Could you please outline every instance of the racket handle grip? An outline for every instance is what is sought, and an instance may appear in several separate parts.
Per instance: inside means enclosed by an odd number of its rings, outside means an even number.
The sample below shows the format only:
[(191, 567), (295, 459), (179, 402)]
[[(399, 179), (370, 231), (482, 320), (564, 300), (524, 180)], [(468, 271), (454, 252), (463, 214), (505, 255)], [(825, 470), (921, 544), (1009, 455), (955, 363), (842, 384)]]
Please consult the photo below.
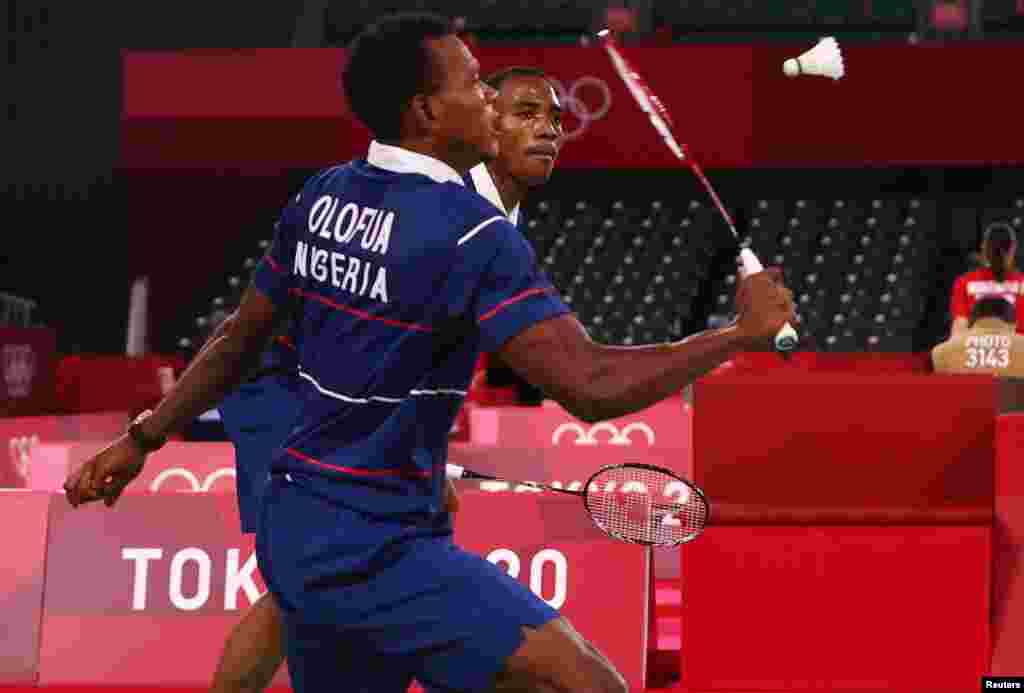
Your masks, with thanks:
[(463, 474), (466, 469), (460, 465), (450, 464), (446, 464), (446, 478), (450, 480), (457, 480), (463, 478)]
[[(788, 322), (779, 330), (774, 339), (774, 345), (777, 350), (783, 352), (793, 350), (797, 345), (799, 340), (799, 336), (793, 327)], [(759, 273), (764, 270), (763, 266), (751, 249), (747, 248), (743, 248), (740, 252), (740, 259), (743, 270), (744, 277)]]
[(743, 273), (744, 277), (759, 273), (763, 271), (763, 266), (751, 249), (747, 248), (743, 248), (740, 252), (740, 259), (743, 269)]

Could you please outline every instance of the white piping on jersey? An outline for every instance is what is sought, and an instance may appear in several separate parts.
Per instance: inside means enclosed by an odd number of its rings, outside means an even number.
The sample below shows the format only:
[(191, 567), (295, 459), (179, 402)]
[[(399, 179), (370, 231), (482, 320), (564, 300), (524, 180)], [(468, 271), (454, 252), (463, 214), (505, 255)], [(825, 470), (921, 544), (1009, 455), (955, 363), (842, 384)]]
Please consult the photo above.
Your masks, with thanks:
[(442, 395), (463, 396), (467, 396), (467, 391), (455, 389), (445, 389), (416, 389), (410, 390), (409, 394), (413, 396), (418, 396), (431, 395), (438, 396)]
[(469, 173), (477, 192), (505, 214), (510, 222), (514, 226), (518, 224), (519, 204), (510, 211), (506, 210), (505, 206), (491, 174), (486, 165), (482, 163), (470, 169)]
[(460, 246), (469, 240), (487, 226), (496, 221), (507, 220), (506, 217), (498, 215), (490, 218), (480, 223), (458, 240), (457, 245)]
[[(392, 404), (401, 402), (409, 398), (403, 397), (397, 398), (380, 396), (360, 397), (353, 397), (325, 388), (312, 376), (300, 369), (299, 376), (309, 382), (322, 395), (348, 403), (359, 404), (366, 404), (374, 402), (379, 402)], [(413, 389), (409, 391), (408, 396), (466, 396), (467, 392), (463, 390), (453, 389)]]

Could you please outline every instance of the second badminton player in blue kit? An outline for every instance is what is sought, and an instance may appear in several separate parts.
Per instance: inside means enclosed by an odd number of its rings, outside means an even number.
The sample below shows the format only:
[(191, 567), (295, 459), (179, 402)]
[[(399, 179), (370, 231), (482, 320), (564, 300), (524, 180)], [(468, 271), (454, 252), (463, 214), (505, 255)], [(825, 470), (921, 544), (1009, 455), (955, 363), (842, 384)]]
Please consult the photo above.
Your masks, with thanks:
[[(218, 407), (224, 428), (235, 448), (236, 468), (236, 487), (242, 533), (255, 533), (259, 526), (261, 502), (269, 475), (270, 457), (292, 431), (301, 407), (301, 383), (298, 378), (298, 358), (296, 344), (285, 335), (278, 335), (263, 356), (260, 369), (225, 398)], [(263, 594), (246, 612), (228, 637), (210, 688), (211, 693), (265, 690), (283, 661), (282, 628), (279, 608), (270, 592)]]
[(737, 297), (738, 322), (670, 344), (623, 348), (594, 344), (539, 270), (529, 244), (498, 209), (464, 186), (462, 173), (496, 155), (494, 92), (479, 79), (479, 65), (445, 20), (430, 16), (394, 16), (366, 29), (353, 44), (343, 76), (350, 107), (376, 137), (366, 158), (323, 171), (309, 180), (283, 213), (278, 234), (228, 330), (202, 353), (155, 412), (84, 465), (64, 484), (72, 505), (103, 499), (110, 506), (167, 436), (213, 405), (251, 369), (276, 325), (300, 301), (297, 341), (303, 406), (294, 432), (274, 458), (258, 535), (259, 564), (284, 616), (288, 665), (296, 691), (402, 691), (415, 678), (432, 690), (626, 691), (625, 683), (614, 667), (549, 606), (494, 565), (453, 545), (445, 504), (447, 436), (480, 350), (499, 351), (502, 360), (582, 420), (597, 421), (642, 409), (672, 394), (743, 349), (766, 346), (793, 315), (792, 296), (770, 272), (743, 278)]

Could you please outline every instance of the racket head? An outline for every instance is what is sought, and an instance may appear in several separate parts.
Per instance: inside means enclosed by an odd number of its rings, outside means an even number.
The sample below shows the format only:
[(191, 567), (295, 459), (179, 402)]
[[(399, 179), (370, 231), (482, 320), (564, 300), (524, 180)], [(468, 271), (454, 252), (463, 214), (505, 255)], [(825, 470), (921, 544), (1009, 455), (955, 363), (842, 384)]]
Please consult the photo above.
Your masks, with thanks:
[(670, 547), (689, 542), (702, 534), (710, 516), (710, 505), (703, 491), (691, 482), (662, 467), (638, 463), (605, 465), (592, 475), (584, 487), (584, 505), (595, 524), (608, 535), (621, 541), (648, 546)]

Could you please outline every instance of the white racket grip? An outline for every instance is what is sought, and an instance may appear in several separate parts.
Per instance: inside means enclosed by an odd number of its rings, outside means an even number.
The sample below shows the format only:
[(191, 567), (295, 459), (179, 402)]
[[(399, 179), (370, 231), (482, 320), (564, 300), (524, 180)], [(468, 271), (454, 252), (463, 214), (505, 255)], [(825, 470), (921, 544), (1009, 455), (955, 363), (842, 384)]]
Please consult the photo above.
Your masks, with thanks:
[[(793, 349), (797, 346), (799, 339), (798, 335), (794, 328), (787, 322), (779, 331), (774, 338), (774, 346), (779, 351), (789, 351)], [(763, 271), (763, 266), (751, 249), (747, 248), (742, 248), (740, 252), (740, 259), (743, 270), (743, 276), (746, 277)]]
[(456, 480), (461, 479), (465, 468), (462, 466), (448, 463), (450, 464), (446, 464), (446, 478), (450, 480)]
[(763, 271), (763, 266), (751, 249), (747, 248), (743, 248), (740, 252), (740, 259), (742, 264), (744, 277), (752, 275)]

